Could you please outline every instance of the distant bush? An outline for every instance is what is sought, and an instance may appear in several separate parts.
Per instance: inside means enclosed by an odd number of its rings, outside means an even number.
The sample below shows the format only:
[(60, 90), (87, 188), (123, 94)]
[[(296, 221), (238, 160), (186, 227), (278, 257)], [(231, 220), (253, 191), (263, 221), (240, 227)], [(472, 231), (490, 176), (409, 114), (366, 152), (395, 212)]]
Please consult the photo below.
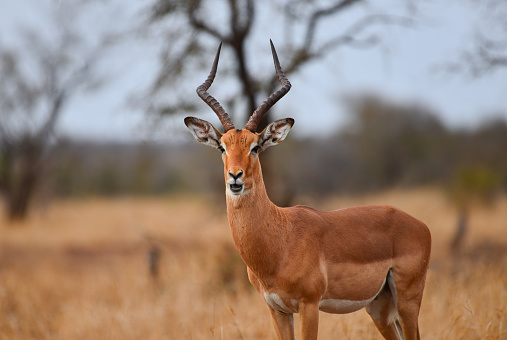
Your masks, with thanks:
[(438, 185), (447, 187), (456, 180), (455, 176), (460, 169), (473, 167), (487, 169), (495, 174), (495, 180), (489, 183), (498, 189), (507, 190), (507, 158), (504, 153), (507, 148), (507, 122), (500, 120), (487, 123), (474, 129), (450, 129), (443, 124), (435, 113), (420, 105), (395, 104), (373, 96), (349, 98), (350, 113), (348, 122), (330, 136), (319, 139), (291, 142), (298, 146), (291, 147), (301, 156), (284, 159), (289, 164), (284, 166), (295, 172), (291, 177), (298, 181), (292, 186), (297, 188), (299, 194), (308, 194), (312, 195), (377, 191), (392, 187), (414, 187), (424, 185)]

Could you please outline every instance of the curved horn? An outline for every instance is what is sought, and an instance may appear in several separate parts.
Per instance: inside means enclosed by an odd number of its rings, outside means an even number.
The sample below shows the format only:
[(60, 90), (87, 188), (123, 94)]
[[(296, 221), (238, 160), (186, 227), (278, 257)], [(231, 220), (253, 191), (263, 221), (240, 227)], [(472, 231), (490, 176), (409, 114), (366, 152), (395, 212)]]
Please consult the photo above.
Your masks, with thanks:
[(253, 113), (244, 128), (256, 133), (257, 127), (265, 113), (280, 99), (291, 89), (291, 85), (281, 68), (278, 58), (277, 54), (272, 41), (270, 39), (271, 48), (275, 67), (278, 78), (282, 86), (282, 88), (272, 94), (264, 101), (261, 104)]
[(215, 77), (217, 69), (222, 43), (220, 43), (209, 75), (206, 81), (196, 89), (197, 93), (202, 100), (206, 102), (217, 115), (219, 119), (223, 126), (225, 132), (234, 128), (234, 125), (232, 121), (229, 116), (217, 100), (207, 92), (208, 89), (211, 85)]

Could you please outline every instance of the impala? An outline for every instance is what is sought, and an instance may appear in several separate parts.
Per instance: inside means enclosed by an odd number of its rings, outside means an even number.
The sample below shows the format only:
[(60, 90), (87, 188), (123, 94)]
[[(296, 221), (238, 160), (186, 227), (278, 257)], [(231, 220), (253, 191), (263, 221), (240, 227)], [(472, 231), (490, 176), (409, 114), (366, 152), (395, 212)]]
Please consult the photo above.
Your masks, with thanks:
[(302, 339), (317, 339), (319, 311), (342, 314), (365, 308), (376, 326), (385, 339), (419, 339), (418, 318), (430, 255), (431, 235), (425, 224), (399, 209), (389, 206), (359, 206), (327, 212), (318, 211), (307, 206), (279, 207), (271, 202), (266, 192), (258, 155), (267, 148), (283, 141), (295, 122), (290, 117), (270, 123), (260, 134), (255, 131), (263, 115), (290, 90), (291, 85), (282, 70), (272, 42), (271, 47), (276, 72), (282, 87), (266, 99), (253, 113), (243, 129), (237, 129), (219, 102), (207, 92), (215, 78), (221, 45), (218, 50), (208, 78), (196, 91), (217, 115), (224, 129), (223, 135), (209, 122), (193, 117), (185, 117), (185, 124), (198, 141), (222, 151), (226, 192), (227, 214), (234, 243), (247, 268), (249, 280), (267, 303), (278, 339), (294, 339), (293, 313), (300, 313)]

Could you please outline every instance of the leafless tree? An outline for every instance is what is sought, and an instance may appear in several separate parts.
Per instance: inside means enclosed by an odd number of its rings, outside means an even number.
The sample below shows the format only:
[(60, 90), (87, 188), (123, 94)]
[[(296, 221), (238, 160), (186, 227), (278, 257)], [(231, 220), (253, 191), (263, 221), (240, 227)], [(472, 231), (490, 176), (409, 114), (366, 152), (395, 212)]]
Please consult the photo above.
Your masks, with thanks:
[(0, 191), (4, 199), (8, 218), (13, 220), (22, 219), (27, 215), (29, 205), (37, 187), (43, 178), (44, 166), (47, 160), (48, 151), (55, 143), (54, 132), (56, 124), (60, 117), (69, 98), (85, 85), (90, 86), (94, 83), (91, 70), (107, 40), (100, 43), (92, 49), (74, 26), (74, 20), (79, 10), (74, 6), (55, 5), (52, 9), (52, 18), (55, 25), (54, 33), (49, 35), (41, 33), (49, 27), (39, 31), (21, 28), (20, 43), (17, 47), (0, 46), (0, 123)]
[[(152, 94), (165, 93), (163, 103), (157, 103), (151, 109), (159, 113), (172, 113), (185, 111), (194, 112), (196, 100), (188, 100), (188, 96), (167, 96), (167, 89), (171, 86), (171, 90), (178, 87), (197, 67), (202, 67), (204, 74), (209, 67), (209, 56), (213, 56), (219, 41), (231, 51), (234, 62), (223, 63), (220, 67), (222, 72), (235, 78), (239, 90), (220, 100), (232, 105), (241, 102), (244, 109), (244, 117), (248, 117), (257, 107), (262, 100), (278, 86), (276, 75), (271, 71), (269, 78), (255, 72), (249, 64), (260, 47), (254, 39), (254, 29), (260, 31), (257, 20), (261, 12), (277, 13), (275, 22), (264, 16), (262, 24), (272, 26), (272, 30), (282, 33), (288, 38), (275, 43), (284, 56), (282, 64), (285, 73), (289, 75), (298, 72), (307, 65), (322, 58), (344, 46), (359, 48), (375, 47), (382, 43), (384, 32), (381, 27), (394, 26), (409, 27), (415, 22), (407, 16), (374, 13), (360, 6), (368, 1), (360, 0), (317, 1), (279, 1), (275, 2), (246, 0), (229, 0), (220, 2), (213, 2), (212, 8), (208, 2), (198, 0), (158, 0), (153, 10), (153, 25), (162, 25), (163, 21), (171, 25), (163, 31), (167, 42), (161, 55), (161, 69), (152, 87)], [(321, 28), (323, 24), (332, 20), (339, 21), (346, 12), (355, 8), (361, 10), (355, 21), (347, 25), (335, 25), (336, 32), (330, 32), (329, 27)], [(259, 130), (264, 129), (266, 118), (259, 124)], [(269, 52), (268, 38), (265, 38), (265, 50)], [(233, 64), (233, 69), (227, 66)]]

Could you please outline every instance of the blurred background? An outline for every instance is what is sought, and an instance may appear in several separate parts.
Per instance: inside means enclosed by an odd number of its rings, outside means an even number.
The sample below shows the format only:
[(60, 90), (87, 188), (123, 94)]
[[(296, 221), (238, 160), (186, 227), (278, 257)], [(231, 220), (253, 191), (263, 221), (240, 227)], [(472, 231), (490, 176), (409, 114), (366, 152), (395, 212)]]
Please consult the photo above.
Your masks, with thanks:
[[(499, 0), (474, 1), (350, 0), (333, 1), (173, 0), (127, 1), (107, 0), (0, 2), (0, 187), (2, 215), (0, 233), (0, 313), (6, 321), (0, 324), (0, 338), (77, 338), (79, 334), (95, 337), (109, 329), (112, 338), (139, 338), (127, 323), (150, 323), (147, 319), (129, 314), (131, 301), (123, 298), (137, 289), (145, 291), (144, 281), (135, 286), (113, 287), (105, 296), (114, 300), (100, 317), (89, 316), (95, 324), (114, 313), (119, 319), (106, 321), (92, 333), (71, 333), (76, 324), (65, 318), (65, 307), (84, 278), (91, 279), (89, 264), (107, 278), (124, 275), (128, 281), (140, 273), (118, 271), (133, 258), (160, 302), (173, 301), (174, 276), (187, 287), (210, 252), (214, 275), (202, 285), (215, 288), (195, 288), (212, 309), (200, 331), (170, 307), (159, 307), (160, 319), (176, 318), (175, 324), (149, 333), (153, 339), (181, 337), (224, 337), (224, 323), (230, 326), (225, 338), (263, 338), (266, 326), (248, 328), (231, 305), (241, 304), (236, 292), (250, 291), (244, 277), (244, 267), (231, 245), (225, 213), (222, 165), (218, 153), (195, 142), (182, 122), (188, 114), (205, 119), (222, 129), (216, 115), (194, 92), (207, 77), (219, 42), (223, 43), (217, 77), (209, 92), (221, 102), (239, 128), (263, 100), (278, 87), (268, 41), (275, 43), (280, 62), (292, 85), (291, 91), (269, 111), (259, 130), (269, 121), (291, 116), (296, 122), (287, 141), (261, 155), (268, 193), (277, 205), (310, 204), (319, 209), (337, 209), (329, 204), (396, 204), (427, 223), (434, 233), (434, 276), (451, 281), (449, 288), (466, 281), (481, 266), (496, 284), (491, 294), (492, 302), (507, 291), (507, 275), (502, 266), (490, 268), (485, 264), (505, 264), (507, 249), (506, 201), (507, 179), (507, 3)], [(507, 334), (505, 303), (500, 310), (486, 304), (495, 316), (469, 324), (480, 308), (459, 297), (436, 309), (467, 306), (447, 323), (453, 325), (430, 334), (435, 338), (505, 338)], [(18, 300), (20, 282), (30, 282), (47, 272), (54, 273), (26, 300)], [(68, 295), (54, 296), (55, 279), (63, 273), (68, 277)], [(46, 306), (50, 295), (55, 310), (38, 321), (31, 311)], [(86, 294), (73, 310), (92, 310), (98, 304), (86, 305)], [(377, 333), (353, 328), (360, 337), (375, 337)], [(152, 295), (144, 300), (147, 311), (153, 308)], [(80, 274), (67, 275), (69, 267), (78, 268)], [(41, 262), (50, 267), (33, 271)], [(481, 258), (479, 265), (468, 265), (475, 258)], [(205, 232), (200, 223), (212, 223)], [(465, 267), (466, 276), (456, 276)], [(344, 327), (331, 324), (330, 330)]]

